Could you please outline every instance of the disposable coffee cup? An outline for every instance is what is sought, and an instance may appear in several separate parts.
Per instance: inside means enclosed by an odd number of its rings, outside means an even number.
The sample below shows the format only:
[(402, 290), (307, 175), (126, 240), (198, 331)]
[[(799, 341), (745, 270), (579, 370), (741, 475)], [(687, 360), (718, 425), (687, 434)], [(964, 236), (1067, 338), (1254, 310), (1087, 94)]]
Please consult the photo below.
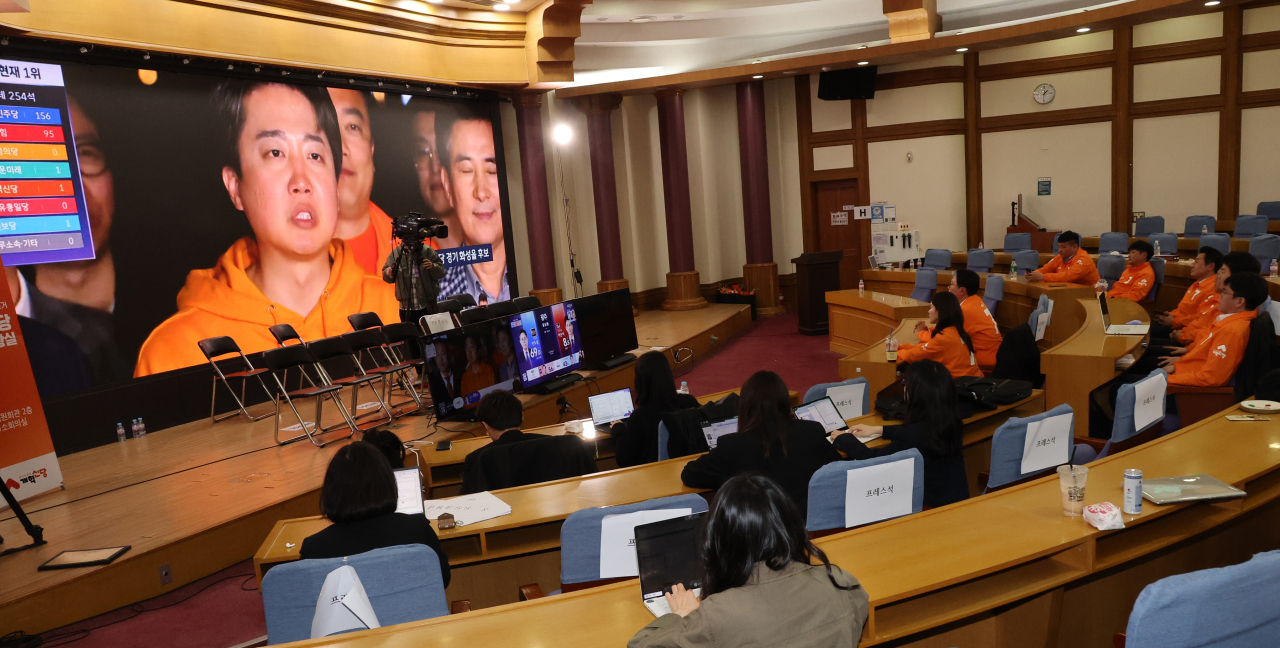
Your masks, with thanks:
[(1084, 502), (1088, 468), (1080, 465), (1063, 465), (1056, 468), (1060, 479), (1060, 489), (1063, 512), (1064, 516), (1079, 517), (1083, 515)]

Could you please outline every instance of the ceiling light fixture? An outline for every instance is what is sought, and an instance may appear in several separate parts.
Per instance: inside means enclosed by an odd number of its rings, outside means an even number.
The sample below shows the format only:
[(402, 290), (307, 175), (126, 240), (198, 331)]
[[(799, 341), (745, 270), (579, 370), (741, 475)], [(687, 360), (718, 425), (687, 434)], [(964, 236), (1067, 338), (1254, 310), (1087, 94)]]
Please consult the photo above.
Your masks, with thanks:
[(752, 79), (763, 79), (764, 77), (764, 75), (753, 75)]
[(965, 47), (960, 47), (962, 48), (957, 48), (956, 51), (959, 52), (964, 53), (962, 52), (967, 52), (969, 48)]
[(782, 72), (785, 75), (794, 75), (798, 73), (798, 71), (796, 70), (787, 70)]
[(865, 45), (861, 45), (856, 49), (867, 49), (868, 47), (868, 46), (864, 44)]
[(857, 65), (862, 66), (868, 65), (870, 63), (867, 61), (861, 61), (857, 63)]
[(655, 16), (651, 15), (643, 15), (641, 16), (637, 16), (630, 19), (629, 18), (629, 22), (634, 23), (648, 23), (657, 21), (659, 19)]
[(573, 138), (573, 131), (567, 124), (559, 124), (554, 127), (552, 133), (554, 142), (562, 146), (569, 144)]
[(501, 12), (509, 11), (511, 7), (508, 4), (500, 3), (493, 6), (493, 10)]
[(1206, 1), (1205, 6), (1215, 6), (1219, 4), (1220, 4), (1220, 0), (1211, 0), (1207, 2)]
[(1090, 27), (1082, 27), (1077, 29), (1077, 33), (1086, 33), (1092, 30), (1091, 29)]

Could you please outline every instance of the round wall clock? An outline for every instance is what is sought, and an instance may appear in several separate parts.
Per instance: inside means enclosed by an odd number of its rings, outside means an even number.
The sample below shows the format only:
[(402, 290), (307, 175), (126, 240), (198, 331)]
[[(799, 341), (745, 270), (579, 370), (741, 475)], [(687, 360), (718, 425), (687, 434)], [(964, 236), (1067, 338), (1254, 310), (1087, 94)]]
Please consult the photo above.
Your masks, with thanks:
[(1056, 93), (1054, 86), (1047, 83), (1042, 83), (1033, 90), (1033, 97), (1038, 104), (1047, 104), (1054, 100)]

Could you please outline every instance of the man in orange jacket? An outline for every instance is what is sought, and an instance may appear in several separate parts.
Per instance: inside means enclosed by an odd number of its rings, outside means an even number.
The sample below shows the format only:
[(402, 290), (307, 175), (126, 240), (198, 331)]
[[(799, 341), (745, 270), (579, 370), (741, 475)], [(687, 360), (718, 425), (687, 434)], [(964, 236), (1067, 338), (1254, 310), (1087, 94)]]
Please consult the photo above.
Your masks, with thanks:
[(964, 316), (964, 328), (972, 342), (976, 359), (980, 368), (985, 374), (994, 370), (997, 355), (1002, 339), (994, 318), (979, 295), (980, 279), (976, 272), (966, 269), (954, 271), (949, 290), (958, 299)]
[(1191, 276), (1195, 281), (1185, 292), (1178, 305), (1173, 311), (1157, 313), (1151, 331), (1151, 338), (1170, 338), (1173, 329), (1185, 327), (1194, 320), (1205, 301), (1217, 293), (1216, 282), (1216, 274), (1223, 264), (1223, 254), (1215, 248), (1206, 246), (1201, 248), (1190, 271)]
[(1155, 284), (1155, 273), (1149, 262), (1154, 252), (1153, 246), (1145, 240), (1139, 239), (1132, 242), (1128, 248), (1128, 264), (1121, 277), (1111, 288), (1107, 293), (1109, 299), (1125, 298), (1137, 302), (1146, 298)]
[(1226, 280), (1234, 274), (1245, 273), (1260, 273), (1260, 265), (1257, 259), (1247, 252), (1233, 251), (1223, 257), (1223, 262), (1217, 273), (1215, 283), (1216, 293), (1206, 298), (1194, 319), (1181, 329), (1174, 331), (1174, 337), (1183, 347), (1188, 347), (1209, 330), (1219, 314), (1217, 303)]
[(1089, 286), (1096, 284), (1100, 278), (1092, 258), (1080, 249), (1080, 235), (1071, 231), (1063, 231), (1058, 238), (1058, 254), (1043, 267), (1027, 275), (1028, 281), (1041, 282), (1066, 282)]
[(1266, 282), (1257, 273), (1247, 272), (1233, 275), (1225, 280), (1219, 301), (1219, 314), (1206, 335), (1199, 337), (1194, 345), (1181, 357), (1168, 357), (1164, 369), (1169, 375), (1169, 384), (1200, 387), (1220, 387), (1228, 384), (1243, 358), (1250, 335), (1250, 322), (1258, 316), (1256, 310), (1267, 298), (1268, 291)]
[(354, 254), (357, 263), (368, 275), (381, 276), (383, 263), (393, 247), (392, 219), (370, 200), (375, 171), (373, 157), (375, 148), (365, 94), (351, 89), (327, 88), (328, 93), (337, 112), (342, 144), (342, 162), (337, 191), (338, 203), (338, 221), (334, 236), (345, 241)]

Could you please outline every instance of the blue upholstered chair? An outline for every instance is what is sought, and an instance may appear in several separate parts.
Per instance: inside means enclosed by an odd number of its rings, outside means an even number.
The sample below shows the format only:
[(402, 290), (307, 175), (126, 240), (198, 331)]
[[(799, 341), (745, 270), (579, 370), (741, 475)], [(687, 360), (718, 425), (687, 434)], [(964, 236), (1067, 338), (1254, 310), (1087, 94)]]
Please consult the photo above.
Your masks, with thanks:
[(1125, 253), (1129, 244), (1129, 235), (1124, 232), (1105, 232), (1100, 235), (1098, 252), (1100, 255), (1115, 251)]
[(1051, 246), (1050, 252), (1057, 253), (1058, 249), (1059, 241), (1061, 236), (1061, 232), (1054, 235)]
[(1246, 563), (1176, 575), (1159, 580), (1145, 587), (1136, 600), (1126, 626), (1125, 648), (1197, 648), (1208, 646), (1219, 648), (1253, 648), (1276, 645), (1280, 630), (1280, 550), (1256, 554)]
[(378, 549), (349, 557), (317, 560), (301, 560), (276, 566), (263, 576), (262, 594), (268, 632), (268, 644), (276, 644), (309, 639), (318, 597), (327, 575), (345, 564), (355, 568), (381, 626), (387, 626), (443, 616), (450, 614), (437, 555), (428, 546), (415, 544)]
[(1219, 250), (1224, 255), (1230, 252), (1231, 244), (1231, 237), (1224, 233), (1214, 233), (1201, 236), (1199, 243), (1200, 247), (1212, 247)]
[(1012, 252), (1022, 250), (1028, 250), (1032, 249), (1032, 237), (1030, 233), (1023, 232), (1021, 233), (1009, 233), (1005, 235), (1003, 252)]
[(1020, 250), (1012, 254), (1012, 260), (1016, 261), (1018, 269), (1018, 276), (1026, 276), (1027, 273), (1034, 271), (1040, 267), (1039, 260), (1039, 252), (1032, 250)]
[(925, 254), (923, 267), (938, 270), (949, 270), (952, 262), (952, 252), (948, 249), (927, 249)]
[(1161, 255), (1176, 255), (1178, 252), (1178, 236), (1174, 233), (1155, 233), (1148, 237), (1148, 242), (1155, 246), (1158, 241), (1159, 245), (1159, 250)]
[[(1022, 481), (1050, 474), (1057, 466), (1025, 474), (1021, 470), (1025, 439), (1029, 424), (1052, 417), (1066, 414), (1074, 416), (1073, 410), (1069, 405), (1063, 404), (1043, 413), (1024, 418), (1011, 417), (993, 433), (992, 439), (990, 475), (984, 492), (989, 492)], [(1095, 457), (1095, 451), (1086, 445), (1079, 444), (1067, 449), (1062, 460), (1063, 465), (1073, 458), (1077, 464), (1085, 463)]]
[(923, 458), (919, 450), (913, 448), (890, 455), (863, 460), (832, 462), (819, 469), (810, 479), (806, 528), (810, 532), (845, 528), (846, 512), (846, 486), (849, 471), (905, 460), (913, 461), (914, 467), (911, 514), (922, 511), (924, 493)]
[(1034, 333), (1035, 329), (1036, 331), (1039, 315), (1048, 312), (1050, 300), (1047, 295), (1041, 294), (1038, 300), (1036, 307), (1031, 313), (1029, 317), (1028, 323)]
[(1153, 258), (1149, 261), (1154, 272), (1155, 278), (1153, 285), (1142, 301), (1155, 300), (1165, 279), (1166, 260), (1162, 258)]
[(670, 434), (668, 429), (663, 422), (659, 422), (658, 429), (658, 460), (666, 460), (671, 458), (668, 449), (668, 443)]
[(1126, 257), (1107, 254), (1099, 256), (1096, 265), (1100, 277), (1106, 280), (1109, 288), (1122, 276), (1126, 263)]
[(1280, 236), (1273, 234), (1260, 234), (1250, 238), (1249, 252), (1259, 261), (1263, 276), (1269, 275), (1271, 262), (1280, 258)]
[(923, 268), (916, 271), (915, 284), (910, 297), (915, 300), (928, 302), (936, 291), (938, 286), (937, 271), (931, 268)]
[(976, 272), (989, 272), (994, 265), (995, 261), (995, 254), (994, 250), (983, 248), (978, 249), (970, 249), (968, 252), (968, 258), (966, 268)]
[[(601, 524), (605, 516), (633, 513), (639, 511), (669, 509), (691, 509), (692, 513), (699, 513), (708, 511), (707, 501), (698, 494), (685, 494), (675, 496), (653, 499), (631, 504), (619, 506), (585, 508), (574, 512), (565, 519), (560, 531), (561, 553), (561, 583), (566, 586), (600, 581)], [(564, 587), (568, 591), (582, 588)]]
[(1271, 201), (1267, 202), (1260, 202), (1257, 207), (1257, 214), (1265, 216), (1270, 220), (1280, 220), (1280, 201)]
[(1184, 226), (1184, 231), (1183, 236), (1191, 238), (1201, 237), (1202, 229), (1207, 227), (1207, 234), (1215, 233), (1216, 220), (1213, 216), (1203, 215), (1194, 215), (1186, 218)]
[(1266, 234), (1268, 229), (1268, 217), (1261, 215), (1239, 215), (1235, 222), (1235, 228), (1232, 238), (1249, 238), (1256, 235), (1262, 234)]
[(803, 403), (809, 403), (822, 398), (826, 396), (828, 389), (841, 386), (850, 385), (861, 384), (865, 386), (863, 392), (862, 411), (864, 415), (871, 413), (871, 396), (868, 378), (863, 377), (859, 377), (839, 382), (815, 384), (807, 390), (804, 396)]
[[(1137, 386), (1156, 379), (1165, 372), (1161, 369), (1157, 369), (1137, 383), (1121, 385), (1117, 394), (1111, 436), (1098, 452), (1097, 458), (1103, 458), (1114, 452), (1120, 452), (1136, 446), (1160, 435), (1161, 425), (1165, 418), (1163, 404), (1161, 416), (1141, 429), (1135, 428), (1134, 411)], [(1165, 402), (1166, 392), (1162, 391), (1159, 397), (1161, 404)]]
[(1165, 221), (1163, 216), (1150, 216), (1135, 220), (1135, 227), (1134, 238), (1140, 238), (1148, 237), (1154, 234), (1165, 232)]
[(999, 302), (1002, 301), (1004, 295), (1005, 277), (998, 275), (991, 275), (986, 278), (986, 283), (982, 298), (984, 304), (991, 313), (995, 313)]

